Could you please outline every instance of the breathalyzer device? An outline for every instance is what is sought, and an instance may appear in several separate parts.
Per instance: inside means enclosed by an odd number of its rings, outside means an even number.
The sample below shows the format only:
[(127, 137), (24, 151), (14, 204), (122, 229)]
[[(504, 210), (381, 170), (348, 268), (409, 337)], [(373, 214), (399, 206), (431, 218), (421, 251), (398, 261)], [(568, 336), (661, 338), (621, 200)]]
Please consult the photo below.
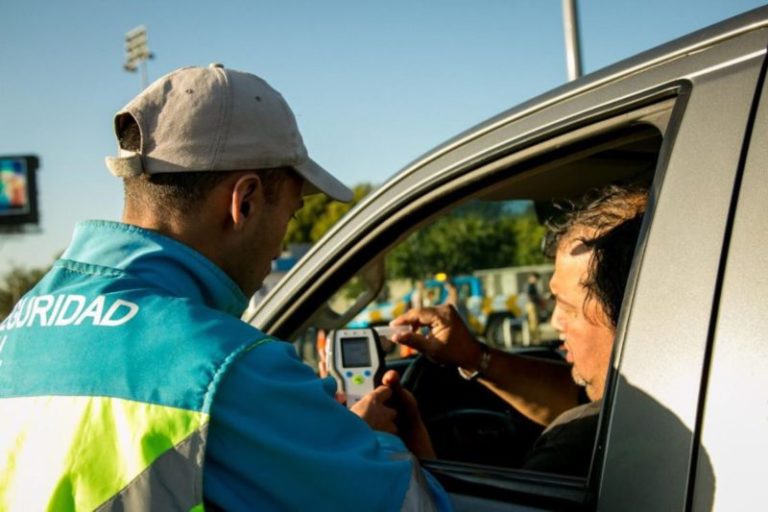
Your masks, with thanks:
[(369, 328), (347, 329), (336, 330), (329, 333), (326, 345), (326, 362), (329, 373), (335, 378), (339, 391), (346, 393), (347, 407), (351, 407), (365, 395), (375, 389), (381, 382), (385, 369), (385, 358), (376, 330)]

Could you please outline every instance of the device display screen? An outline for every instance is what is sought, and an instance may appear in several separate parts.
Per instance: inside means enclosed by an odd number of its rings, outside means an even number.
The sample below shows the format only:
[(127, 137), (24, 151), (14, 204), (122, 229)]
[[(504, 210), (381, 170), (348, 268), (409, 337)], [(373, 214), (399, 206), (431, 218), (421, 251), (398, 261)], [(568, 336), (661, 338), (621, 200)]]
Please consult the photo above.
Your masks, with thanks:
[(344, 367), (350, 368), (367, 367), (371, 366), (371, 358), (369, 348), (368, 338), (362, 337), (356, 338), (341, 338), (342, 360)]

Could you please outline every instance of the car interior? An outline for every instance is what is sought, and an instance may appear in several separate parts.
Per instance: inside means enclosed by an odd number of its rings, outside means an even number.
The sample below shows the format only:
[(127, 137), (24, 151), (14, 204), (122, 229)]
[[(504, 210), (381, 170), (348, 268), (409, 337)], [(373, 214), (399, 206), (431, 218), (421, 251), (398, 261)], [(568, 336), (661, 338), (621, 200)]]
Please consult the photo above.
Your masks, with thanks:
[[(403, 269), (413, 265), (413, 248), (428, 238), (430, 230), (445, 229), (446, 219), (467, 217), (480, 211), (481, 225), (489, 229), (477, 230), (478, 236), (513, 228), (507, 235), (528, 251), (501, 250), (499, 255), (510, 255), (510, 261), (496, 262), (505, 271), (530, 264), (552, 265), (540, 251), (546, 222), (560, 213), (559, 204), (580, 199), (586, 192), (608, 184), (635, 184), (650, 187), (675, 101), (665, 99), (569, 127), (563, 134), (552, 133), (524, 147), (497, 153), (450, 182), (396, 210), (390, 225), (369, 236), (363, 249), (354, 252), (331, 278), (324, 279), (290, 317), (307, 320), (278, 328), (278, 335), (294, 341), (303, 360), (316, 367), (318, 333), (343, 328), (378, 302), (393, 304), (415, 286), (413, 276), (407, 277)], [(387, 357), (387, 366), (401, 372), (403, 384), (416, 396), (440, 463), (480, 466), (501, 470), (513, 470), (520, 465), (542, 429), (476, 381), (461, 379), (455, 368), (443, 367), (420, 355), (401, 357), (395, 346)], [(515, 314), (509, 314), (512, 320), (504, 324), (506, 338), (476, 329), (477, 337), (487, 343), (526, 357), (545, 358), (566, 364), (558, 347), (557, 335), (543, 315), (536, 343), (520, 344), (523, 323), (514, 321)], [(423, 258), (441, 265), (451, 265), (451, 255), (465, 253), (470, 245), (484, 246), (487, 240), (472, 241), (456, 236), (453, 243), (439, 248), (444, 257)], [(489, 275), (488, 266), (461, 269), (464, 274)], [(546, 279), (538, 284), (544, 297), (549, 292)], [(437, 266), (429, 270), (434, 274), (446, 271)], [(519, 297), (525, 290), (512, 290)], [(384, 324), (390, 319), (383, 315), (381, 320)]]

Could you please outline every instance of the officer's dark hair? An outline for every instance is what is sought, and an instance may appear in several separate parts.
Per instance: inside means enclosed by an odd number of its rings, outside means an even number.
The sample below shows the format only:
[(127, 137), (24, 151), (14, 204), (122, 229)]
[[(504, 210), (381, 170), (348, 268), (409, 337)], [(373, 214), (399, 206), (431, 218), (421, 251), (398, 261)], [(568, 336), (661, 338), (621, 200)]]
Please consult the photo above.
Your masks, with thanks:
[[(242, 171), (196, 171), (194, 172), (177, 172), (173, 173), (145, 174), (124, 179), (125, 201), (135, 207), (140, 205), (144, 207), (161, 209), (179, 213), (193, 211), (203, 203), (211, 190), (234, 173), (242, 173)], [(286, 168), (275, 168), (251, 171), (260, 177), (265, 191), (265, 197), (268, 202), (274, 202), (278, 195), (281, 183), (294, 171)]]
[(548, 223), (549, 234), (546, 240), (545, 251), (552, 258), (563, 242), (581, 241), (592, 253), (587, 275), (582, 284), (588, 290), (584, 306), (593, 299), (598, 301), (612, 327), (616, 327), (638, 237), (647, 203), (647, 190), (639, 187), (611, 185), (587, 195), (580, 202), (560, 205), (563, 215)]

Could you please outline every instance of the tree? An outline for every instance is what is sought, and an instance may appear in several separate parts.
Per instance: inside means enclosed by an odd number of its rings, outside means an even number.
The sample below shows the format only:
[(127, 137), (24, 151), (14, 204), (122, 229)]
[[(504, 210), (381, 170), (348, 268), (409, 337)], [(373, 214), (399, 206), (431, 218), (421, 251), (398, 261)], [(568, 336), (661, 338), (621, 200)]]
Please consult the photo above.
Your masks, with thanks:
[(546, 229), (544, 225), (539, 224), (538, 220), (532, 216), (525, 216), (517, 219), (513, 226), (513, 231), (517, 244), (514, 261), (514, 265), (531, 265), (545, 263), (547, 259), (543, 252), (542, 243), (546, 234)]
[(495, 268), (542, 263), (547, 260), (541, 251), (541, 242), (546, 229), (539, 224), (532, 211), (526, 208), (509, 209), (508, 203), (470, 203), (413, 234), (389, 254), (387, 264), (390, 276), (397, 278), (423, 279), (438, 272), (444, 272), (450, 275), (464, 274), (479, 269)]
[(15, 265), (10, 271), (5, 274), (0, 282), (0, 320), (6, 318), (10, 313), (15, 305), (21, 298), (25, 294), (36, 285), (47, 272), (50, 268), (23, 268)]
[(286, 243), (313, 243), (317, 241), (345, 214), (371, 191), (373, 187), (369, 184), (363, 184), (353, 187), (353, 200), (349, 203), (342, 203), (331, 199), (323, 194), (315, 194), (304, 199), (304, 207), (296, 215), (295, 219), (289, 224), (286, 236)]
[[(393, 278), (423, 279), (438, 272), (445, 272), (451, 275), (469, 273), (477, 269), (496, 268), (543, 263), (547, 260), (541, 251), (541, 243), (546, 229), (539, 224), (530, 201), (475, 201), (456, 208), (451, 214), (440, 218), (428, 226), (417, 231), (391, 251), (387, 258), (388, 275)], [(320, 239), (337, 221), (373, 189), (369, 184), (354, 187), (354, 198), (351, 203), (340, 203), (320, 194), (307, 197), (304, 206), (289, 225), (286, 239), (286, 243), (313, 243)]]

